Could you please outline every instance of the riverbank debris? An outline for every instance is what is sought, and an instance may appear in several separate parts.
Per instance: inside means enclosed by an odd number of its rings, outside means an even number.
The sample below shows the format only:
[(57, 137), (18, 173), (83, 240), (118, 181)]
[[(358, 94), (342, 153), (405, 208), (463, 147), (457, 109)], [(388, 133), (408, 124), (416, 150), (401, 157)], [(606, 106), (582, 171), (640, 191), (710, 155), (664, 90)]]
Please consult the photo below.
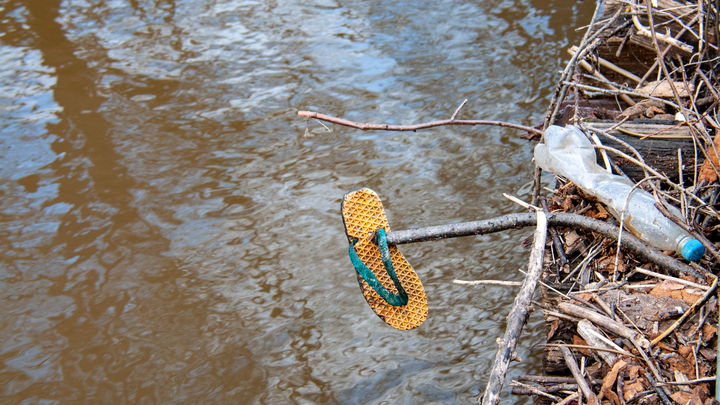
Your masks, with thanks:
[[(542, 302), (534, 303), (543, 310), (545, 325), (543, 376), (522, 376), (512, 384), (515, 395), (533, 395), (536, 403), (659, 404), (695, 405), (716, 403), (718, 328), (717, 274), (720, 269), (719, 243), (720, 218), (716, 209), (720, 187), (717, 182), (718, 164), (716, 144), (718, 96), (718, 2), (687, 2), (663, 0), (641, 2), (612, 0), (601, 2), (580, 46), (569, 48), (571, 58), (558, 83), (541, 129), (546, 130), (552, 125), (574, 125), (595, 143), (598, 164), (652, 194), (656, 207), (704, 245), (707, 254), (691, 265), (693, 272), (674, 272), (664, 269), (600, 234), (572, 227), (556, 227), (545, 254), (542, 281)], [(575, 213), (619, 225), (621, 215), (558, 174), (554, 188), (541, 187), (540, 170), (536, 169), (533, 201), (545, 201), (550, 213)], [(666, 255), (680, 258), (676, 252), (668, 251)]]

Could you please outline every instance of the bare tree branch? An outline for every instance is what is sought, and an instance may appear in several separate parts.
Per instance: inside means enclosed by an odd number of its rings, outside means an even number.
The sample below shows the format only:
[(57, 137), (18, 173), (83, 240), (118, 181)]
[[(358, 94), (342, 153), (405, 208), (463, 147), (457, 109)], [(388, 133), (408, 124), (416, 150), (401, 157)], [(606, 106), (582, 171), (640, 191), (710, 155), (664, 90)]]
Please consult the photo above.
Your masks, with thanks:
[(498, 126), (517, 129), (541, 135), (542, 131), (531, 127), (497, 121), (483, 120), (459, 120), (451, 119), (412, 125), (371, 124), (363, 123), (359, 123), (315, 112), (307, 111), (298, 111), (299, 116), (308, 118), (312, 118), (362, 130), (376, 130), (399, 131), (413, 131), (440, 126), (455, 125), (468, 125), (472, 126), (479, 125), (487, 125)]

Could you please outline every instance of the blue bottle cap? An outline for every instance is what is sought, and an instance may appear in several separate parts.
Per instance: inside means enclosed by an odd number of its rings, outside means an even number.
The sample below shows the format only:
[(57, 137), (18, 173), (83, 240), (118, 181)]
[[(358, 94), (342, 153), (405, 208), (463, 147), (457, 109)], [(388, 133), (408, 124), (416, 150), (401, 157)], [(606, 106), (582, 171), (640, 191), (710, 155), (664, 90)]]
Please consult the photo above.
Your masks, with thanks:
[(703, 257), (705, 252), (705, 248), (699, 240), (695, 239), (691, 239), (683, 245), (681, 253), (684, 258), (690, 261), (696, 261)]

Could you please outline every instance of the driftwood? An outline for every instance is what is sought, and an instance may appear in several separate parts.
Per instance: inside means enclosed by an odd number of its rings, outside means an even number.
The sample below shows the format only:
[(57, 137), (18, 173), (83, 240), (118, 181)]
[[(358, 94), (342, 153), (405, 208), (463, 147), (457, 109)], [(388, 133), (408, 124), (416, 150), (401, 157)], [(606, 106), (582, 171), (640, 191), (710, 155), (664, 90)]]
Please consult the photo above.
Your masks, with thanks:
[(649, 349), (651, 345), (649, 341), (646, 338), (636, 331), (627, 327), (621, 323), (598, 313), (569, 303), (559, 303), (558, 308), (563, 312), (583, 319), (587, 319), (591, 321), (595, 324), (609, 330), (617, 335), (628, 339), (637, 341), (639, 345), (645, 349)]
[(575, 379), (570, 377), (551, 376), (539, 375), (523, 375), (518, 377), (518, 381), (526, 381), (538, 383), (559, 384), (570, 384), (575, 383)]
[(537, 282), (542, 272), (547, 230), (547, 222), (545, 214), (541, 209), (536, 209), (537, 225), (534, 235), (534, 244), (530, 256), (527, 275), (508, 316), (508, 324), (503, 338), (498, 340), (498, 349), (485, 392), (481, 400), (482, 405), (494, 405), (499, 403), (501, 390), (503, 386), (506, 373), (510, 362), (518, 357), (515, 349), (521, 333), (532, 308), (531, 304), (532, 296), (535, 290)]

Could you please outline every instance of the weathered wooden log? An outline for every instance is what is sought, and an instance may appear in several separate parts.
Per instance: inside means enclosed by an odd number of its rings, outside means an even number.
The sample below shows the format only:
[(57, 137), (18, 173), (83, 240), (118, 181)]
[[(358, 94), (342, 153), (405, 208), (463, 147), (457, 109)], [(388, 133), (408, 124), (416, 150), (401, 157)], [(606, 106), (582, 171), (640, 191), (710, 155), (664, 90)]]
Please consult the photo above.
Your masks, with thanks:
[(542, 362), (543, 368), (543, 372), (547, 373), (558, 374), (566, 374), (568, 371), (567, 365), (565, 364), (564, 359), (560, 350), (556, 347), (546, 347)]

